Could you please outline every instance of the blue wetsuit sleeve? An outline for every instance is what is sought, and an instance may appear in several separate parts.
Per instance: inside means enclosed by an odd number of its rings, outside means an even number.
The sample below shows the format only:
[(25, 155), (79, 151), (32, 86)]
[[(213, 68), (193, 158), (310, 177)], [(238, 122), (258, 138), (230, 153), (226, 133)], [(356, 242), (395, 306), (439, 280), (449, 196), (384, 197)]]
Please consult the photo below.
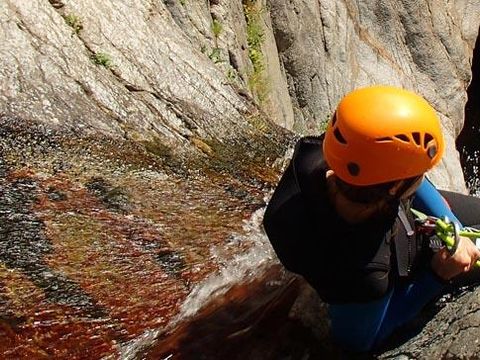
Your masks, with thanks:
[(461, 223), (451, 210), (443, 196), (439, 192), (435, 187), (429, 180), (425, 178), (417, 190), (412, 205), (413, 208), (422, 212), (428, 215), (439, 217), (447, 216), (451, 221), (456, 221), (461, 227)]

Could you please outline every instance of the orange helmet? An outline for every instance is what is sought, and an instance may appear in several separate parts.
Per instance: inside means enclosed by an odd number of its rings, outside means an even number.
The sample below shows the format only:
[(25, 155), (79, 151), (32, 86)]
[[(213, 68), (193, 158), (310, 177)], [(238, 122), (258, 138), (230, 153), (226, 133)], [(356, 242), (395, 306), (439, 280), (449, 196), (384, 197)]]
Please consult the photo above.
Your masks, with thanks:
[(439, 162), (444, 150), (444, 142), (439, 120), (434, 109), (421, 97), (411, 92), (399, 88), (383, 86), (374, 86), (353, 91), (342, 99), (333, 117), (328, 124), (323, 145), (324, 155), (329, 166), (341, 180), (353, 185), (372, 185), (421, 175)]

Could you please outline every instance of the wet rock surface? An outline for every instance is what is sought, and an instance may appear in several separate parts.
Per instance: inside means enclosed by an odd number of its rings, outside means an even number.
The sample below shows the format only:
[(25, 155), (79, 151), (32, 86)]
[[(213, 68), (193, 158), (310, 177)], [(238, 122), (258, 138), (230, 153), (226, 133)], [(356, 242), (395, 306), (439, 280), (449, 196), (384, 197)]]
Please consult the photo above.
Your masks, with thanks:
[[(326, 358), (333, 359), (341, 356), (328, 341), (325, 333), (317, 334), (292, 309), (299, 301), (299, 294), (305, 291), (305, 282), (284, 273), (279, 266), (275, 265), (252, 281), (232, 286), (228, 291), (212, 301), (187, 322), (181, 324), (172, 331), (168, 331), (160, 335), (152, 345), (144, 347), (138, 354), (147, 359), (180, 358), (191, 359), (195, 358), (214, 359), (228, 358), (235, 359), (279, 359), (284, 358), (301, 359), (306, 358), (319, 359)], [(315, 317), (326, 316), (324, 307)], [(313, 306), (310, 301), (307, 306)]]
[[(0, 212), (1, 227), (0, 238), (1, 333), (0, 352), (3, 358), (99, 358), (109, 355), (118, 356), (122, 346), (149, 330), (163, 328), (177, 315), (180, 307), (195, 286), (235, 256), (250, 248), (253, 242), (239, 236), (244, 232), (243, 223), (256, 210), (264, 206), (265, 193), (277, 177), (265, 154), (250, 148), (242, 152), (242, 161), (236, 161), (226, 152), (207, 161), (201, 156), (174, 158), (153, 152), (154, 145), (52, 129), (45, 125), (25, 122), (18, 118), (0, 117), (2, 165)], [(223, 256), (216, 256), (212, 249), (220, 248)], [(236, 241), (226, 241), (237, 233)]]
[(451, 3), (436, 0), (408, 1), (317, 1), (306, 0), (286, 2), (261, 0), (214, 1), (207, 4), (188, 0), (120, 2), (110, 1), (57, 1), (33, 0), (28, 2), (7, 0), (0, 5), (1, 32), (5, 40), (0, 43), (0, 104), (4, 113), (56, 126), (162, 143), (166, 148), (178, 150), (188, 147), (208, 153), (208, 148), (201, 145), (206, 139), (231, 139), (233, 134), (248, 136), (256, 116), (252, 111), (253, 101), (278, 124), (301, 133), (319, 133), (342, 96), (355, 87), (375, 83), (400, 85), (417, 91), (429, 100), (441, 116), (447, 138), (447, 153), (441, 166), (431, 174), (436, 184), (444, 188), (466, 191), (454, 142), (463, 125), (464, 106), (471, 77), (471, 61), (479, 27), (480, 5), (474, 0)]
[[(392, 343), (397, 347), (382, 354), (379, 359), (431, 359), (435, 358), (450, 359), (477, 359), (480, 352), (478, 336), (480, 321), (480, 312), (479, 290), (472, 287), (445, 297), (435, 304), (430, 306), (425, 312), (423, 317), (403, 331), (397, 338), (403, 338), (403, 343)], [(408, 339), (407, 335), (413, 338)]]

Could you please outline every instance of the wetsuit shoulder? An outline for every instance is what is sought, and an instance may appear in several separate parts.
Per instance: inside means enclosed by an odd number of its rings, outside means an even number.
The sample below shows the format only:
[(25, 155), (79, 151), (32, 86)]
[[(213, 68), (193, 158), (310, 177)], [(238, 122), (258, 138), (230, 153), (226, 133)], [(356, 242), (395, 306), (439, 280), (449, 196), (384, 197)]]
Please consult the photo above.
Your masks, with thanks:
[(312, 203), (306, 199), (310, 196), (316, 196), (308, 194), (309, 190), (305, 188), (306, 184), (314, 181), (318, 182), (318, 188), (314, 191), (319, 192), (323, 191), (325, 174), (326, 169), (321, 151), (321, 139), (312, 137), (301, 138), (297, 143), (294, 154), (290, 162), (282, 176), (269, 202), (264, 215), (263, 224), (270, 241), (279, 259), (287, 269), (300, 274), (306, 271), (305, 266), (306, 262), (315, 260), (316, 258), (306, 259), (313, 245), (314, 231), (312, 227), (314, 223), (318, 225), (320, 219), (313, 219)]
[(322, 138), (304, 138), (299, 141), (292, 159), (280, 181), (265, 212), (264, 225), (266, 232), (279, 259), (287, 269), (303, 276), (317, 291), (322, 298), (330, 302), (367, 301), (382, 296), (389, 286), (390, 247), (385, 242), (389, 227), (368, 224), (360, 226), (348, 224), (338, 216), (328, 199), (325, 176), (327, 166), (323, 158), (322, 146)]

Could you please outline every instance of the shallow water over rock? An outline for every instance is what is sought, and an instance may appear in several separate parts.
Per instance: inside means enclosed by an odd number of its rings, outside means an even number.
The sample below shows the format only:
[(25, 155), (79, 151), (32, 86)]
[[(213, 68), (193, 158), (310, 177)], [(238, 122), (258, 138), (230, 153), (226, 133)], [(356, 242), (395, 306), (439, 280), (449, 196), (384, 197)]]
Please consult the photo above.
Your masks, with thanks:
[[(247, 222), (255, 212), (265, 207), (265, 197), (277, 175), (264, 160), (246, 161), (234, 165), (210, 160), (161, 156), (149, 146), (132, 141), (59, 132), (39, 125), (26, 125), (17, 119), (1, 117), (0, 208), (0, 296), (1, 328), (0, 353), (3, 358), (46, 358), (91, 359), (127, 356), (148, 332), (162, 333), (196, 312), (209, 299), (228, 289), (235, 277), (225, 275), (230, 264), (246, 264), (236, 277), (245, 276), (247, 282), (257, 279), (262, 271), (268, 271), (274, 262), (271, 252), (266, 249), (260, 251), (258, 214), (255, 226)], [(198, 294), (207, 289), (212, 293), (202, 296)], [(218, 290), (208, 284), (217, 281)]]

